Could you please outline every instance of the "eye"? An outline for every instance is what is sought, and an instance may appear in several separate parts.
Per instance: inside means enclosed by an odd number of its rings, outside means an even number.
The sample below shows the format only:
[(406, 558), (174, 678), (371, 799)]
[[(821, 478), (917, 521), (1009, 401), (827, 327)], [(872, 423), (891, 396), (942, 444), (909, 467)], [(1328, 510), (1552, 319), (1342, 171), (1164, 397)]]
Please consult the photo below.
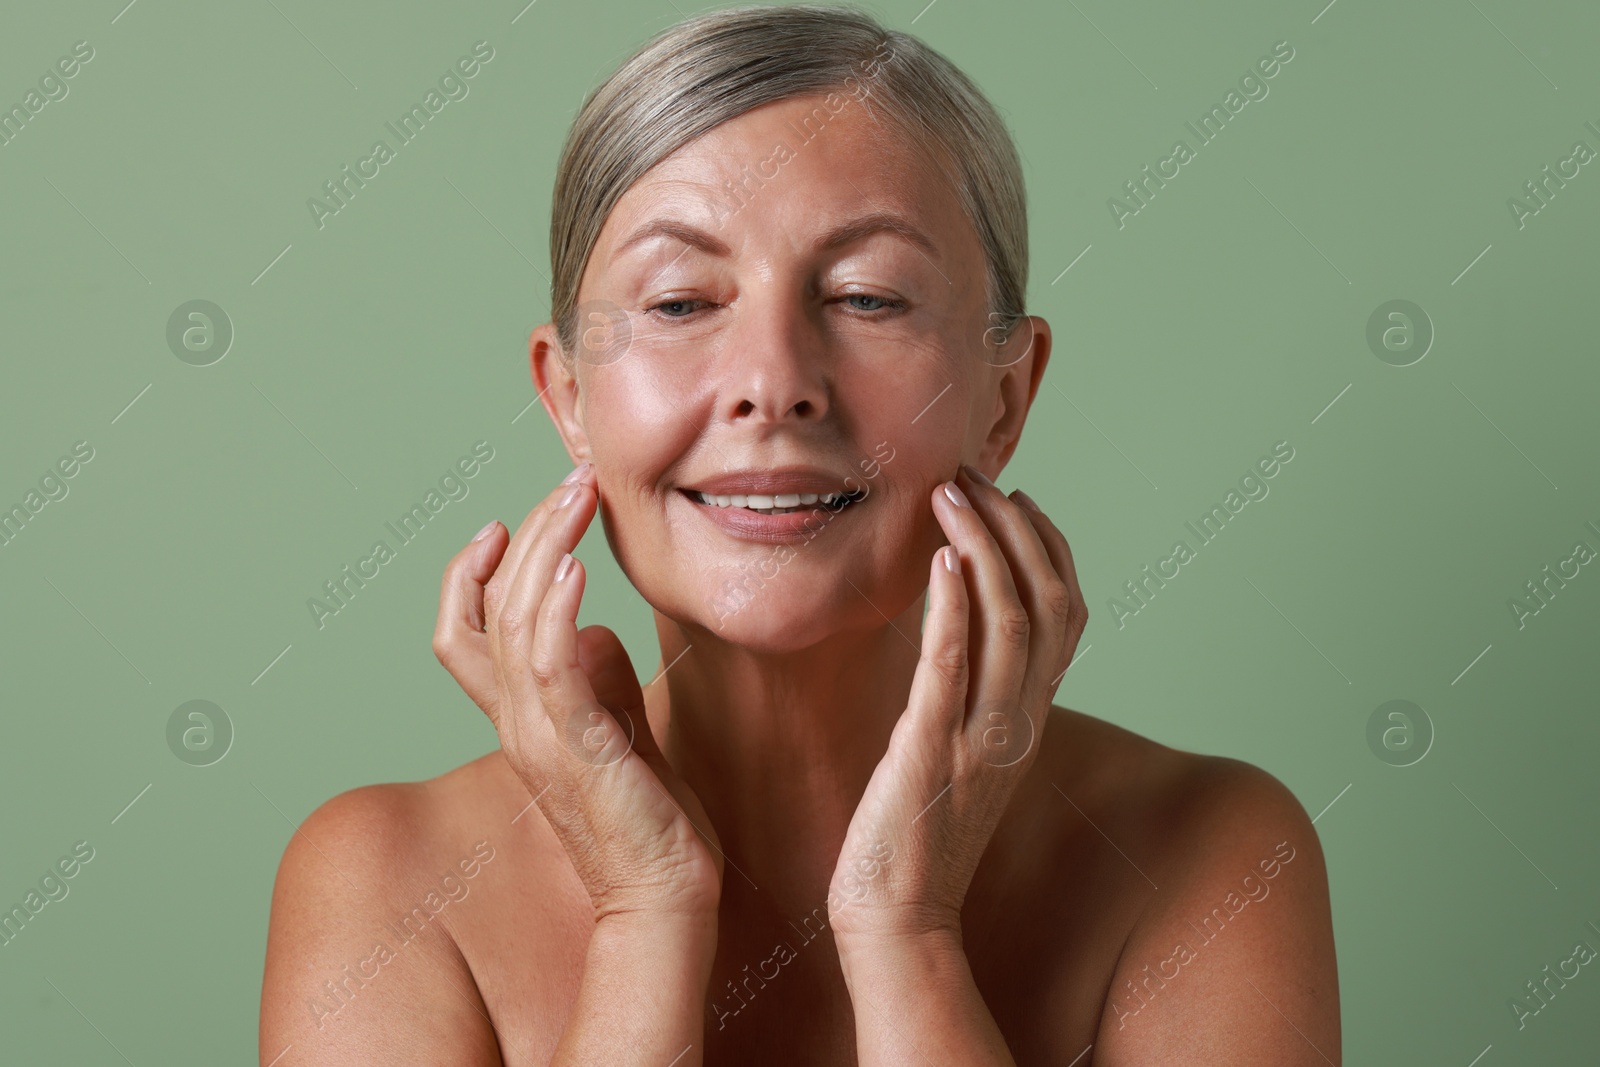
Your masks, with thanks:
[[(685, 319), (691, 316), (700, 305), (709, 306), (711, 302), (690, 298), (675, 298), (658, 302), (645, 308), (646, 312), (654, 312), (665, 319)], [(850, 293), (842, 298), (855, 310), (864, 314), (882, 311), (886, 309), (903, 310), (906, 306), (904, 302), (868, 293)]]
[[(868, 293), (852, 293), (846, 295), (844, 299), (853, 308), (858, 311), (869, 312), (879, 311), (885, 308), (902, 309), (906, 306), (903, 301), (898, 301)], [(861, 303), (855, 301), (865, 302), (865, 306)]]
[(647, 308), (646, 311), (657, 311), (664, 317), (670, 319), (680, 319), (688, 317), (694, 309), (691, 305), (704, 304), (708, 302), (687, 298), (677, 298), (660, 302)]

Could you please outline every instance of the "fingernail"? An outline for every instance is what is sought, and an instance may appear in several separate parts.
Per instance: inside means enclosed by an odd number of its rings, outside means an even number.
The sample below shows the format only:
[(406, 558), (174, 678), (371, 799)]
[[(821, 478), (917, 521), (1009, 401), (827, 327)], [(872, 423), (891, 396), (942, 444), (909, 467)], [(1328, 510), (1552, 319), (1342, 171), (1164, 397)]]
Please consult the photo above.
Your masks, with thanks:
[(966, 496), (955, 483), (952, 481), (944, 483), (943, 487), (947, 496), (956, 506), (964, 508), (970, 508), (970, 504)]
[(570, 553), (565, 553), (559, 562), (554, 575), (554, 582), (560, 582), (565, 578), (571, 569), (574, 559)]
[(1042, 514), (1042, 510), (1025, 492), (1020, 489), (1015, 489), (1012, 495), (1013, 499), (1022, 506), (1036, 513)]
[(944, 563), (947, 570), (956, 575), (961, 574), (961, 568), (958, 554), (953, 546), (947, 546), (941, 550), (944, 555)]
[(993, 483), (977, 469), (971, 465), (963, 464), (963, 469), (972, 480), (979, 484), (992, 487)]
[(586, 460), (573, 469), (563, 480), (561, 484), (571, 484), (581, 480), (592, 466), (591, 462)]
[(489, 534), (494, 529), (497, 524), (497, 520), (493, 520), (482, 528), (471, 540), (474, 542), (481, 540)]
[(557, 509), (564, 508), (573, 502), (577, 497), (581, 490), (581, 485), (577, 484), (573, 484), (558, 502)]

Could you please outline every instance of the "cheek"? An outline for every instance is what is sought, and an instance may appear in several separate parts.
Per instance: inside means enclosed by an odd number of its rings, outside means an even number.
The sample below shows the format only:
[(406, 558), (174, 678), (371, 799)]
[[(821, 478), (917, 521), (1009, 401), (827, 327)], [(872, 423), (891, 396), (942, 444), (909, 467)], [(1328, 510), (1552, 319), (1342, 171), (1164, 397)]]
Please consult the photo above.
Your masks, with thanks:
[(600, 471), (614, 471), (629, 479), (664, 468), (692, 444), (697, 426), (703, 423), (697, 394), (702, 387), (696, 374), (669, 375), (657, 372), (643, 353), (632, 352), (614, 364), (592, 369), (583, 384), (585, 428)]
[(887, 484), (900, 493), (916, 496), (919, 508), (931, 512), (928, 496), (940, 482), (953, 478), (968, 449), (967, 437), (976, 421), (969, 414), (970, 396), (967, 382), (937, 373), (904, 374), (896, 385), (881, 387), (869, 404), (859, 431), (853, 433), (866, 456), (857, 464), (856, 478), (869, 480), (868, 485)]

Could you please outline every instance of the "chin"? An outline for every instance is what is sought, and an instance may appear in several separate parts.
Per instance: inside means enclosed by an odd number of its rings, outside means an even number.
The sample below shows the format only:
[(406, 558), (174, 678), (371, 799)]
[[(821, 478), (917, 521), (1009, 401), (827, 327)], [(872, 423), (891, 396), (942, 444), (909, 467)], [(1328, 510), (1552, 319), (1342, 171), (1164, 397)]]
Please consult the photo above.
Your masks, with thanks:
[[(926, 586), (907, 576), (909, 580), (891, 587), (857, 578), (853, 581), (860, 591), (841, 580), (836, 590), (809, 583), (806, 575), (785, 575), (756, 589), (730, 581), (688, 611), (685, 620), (700, 626), (719, 639), (756, 651), (780, 654), (806, 649), (846, 631), (881, 628), (884, 624), (884, 613), (896, 618)], [(807, 589), (797, 596), (796, 587)]]
[(806, 625), (793, 617), (779, 617), (772, 613), (748, 609), (733, 615), (723, 616), (720, 621), (714, 616), (702, 622), (706, 629), (720, 639), (751, 651), (770, 654), (783, 654), (796, 652), (812, 646), (827, 638), (835, 629), (824, 624), (825, 620), (814, 620), (815, 625)]

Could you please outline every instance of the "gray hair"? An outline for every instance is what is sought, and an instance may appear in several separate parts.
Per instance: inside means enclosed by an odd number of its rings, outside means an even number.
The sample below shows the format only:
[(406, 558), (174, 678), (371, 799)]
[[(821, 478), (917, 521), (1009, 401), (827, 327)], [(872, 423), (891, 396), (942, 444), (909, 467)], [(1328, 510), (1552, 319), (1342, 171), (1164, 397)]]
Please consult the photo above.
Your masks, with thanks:
[(976, 230), (986, 255), (988, 329), (1004, 339), (1023, 317), (1028, 268), (1025, 188), (1018, 154), (1002, 119), (976, 85), (945, 57), (909, 34), (887, 30), (868, 14), (855, 8), (796, 5), (734, 7), (697, 15), (654, 35), (586, 98), (565, 140), (554, 185), (551, 222), (551, 313), (565, 354), (575, 352), (578, 289), (591, 252), (614, 205), (639, 178), (674, 151), (720, 124), (765, 104), (793, 97), (851, 91), (857, 100), (872, 99), (911, 146), (930, 144), (943, 151), (939, 162)]

